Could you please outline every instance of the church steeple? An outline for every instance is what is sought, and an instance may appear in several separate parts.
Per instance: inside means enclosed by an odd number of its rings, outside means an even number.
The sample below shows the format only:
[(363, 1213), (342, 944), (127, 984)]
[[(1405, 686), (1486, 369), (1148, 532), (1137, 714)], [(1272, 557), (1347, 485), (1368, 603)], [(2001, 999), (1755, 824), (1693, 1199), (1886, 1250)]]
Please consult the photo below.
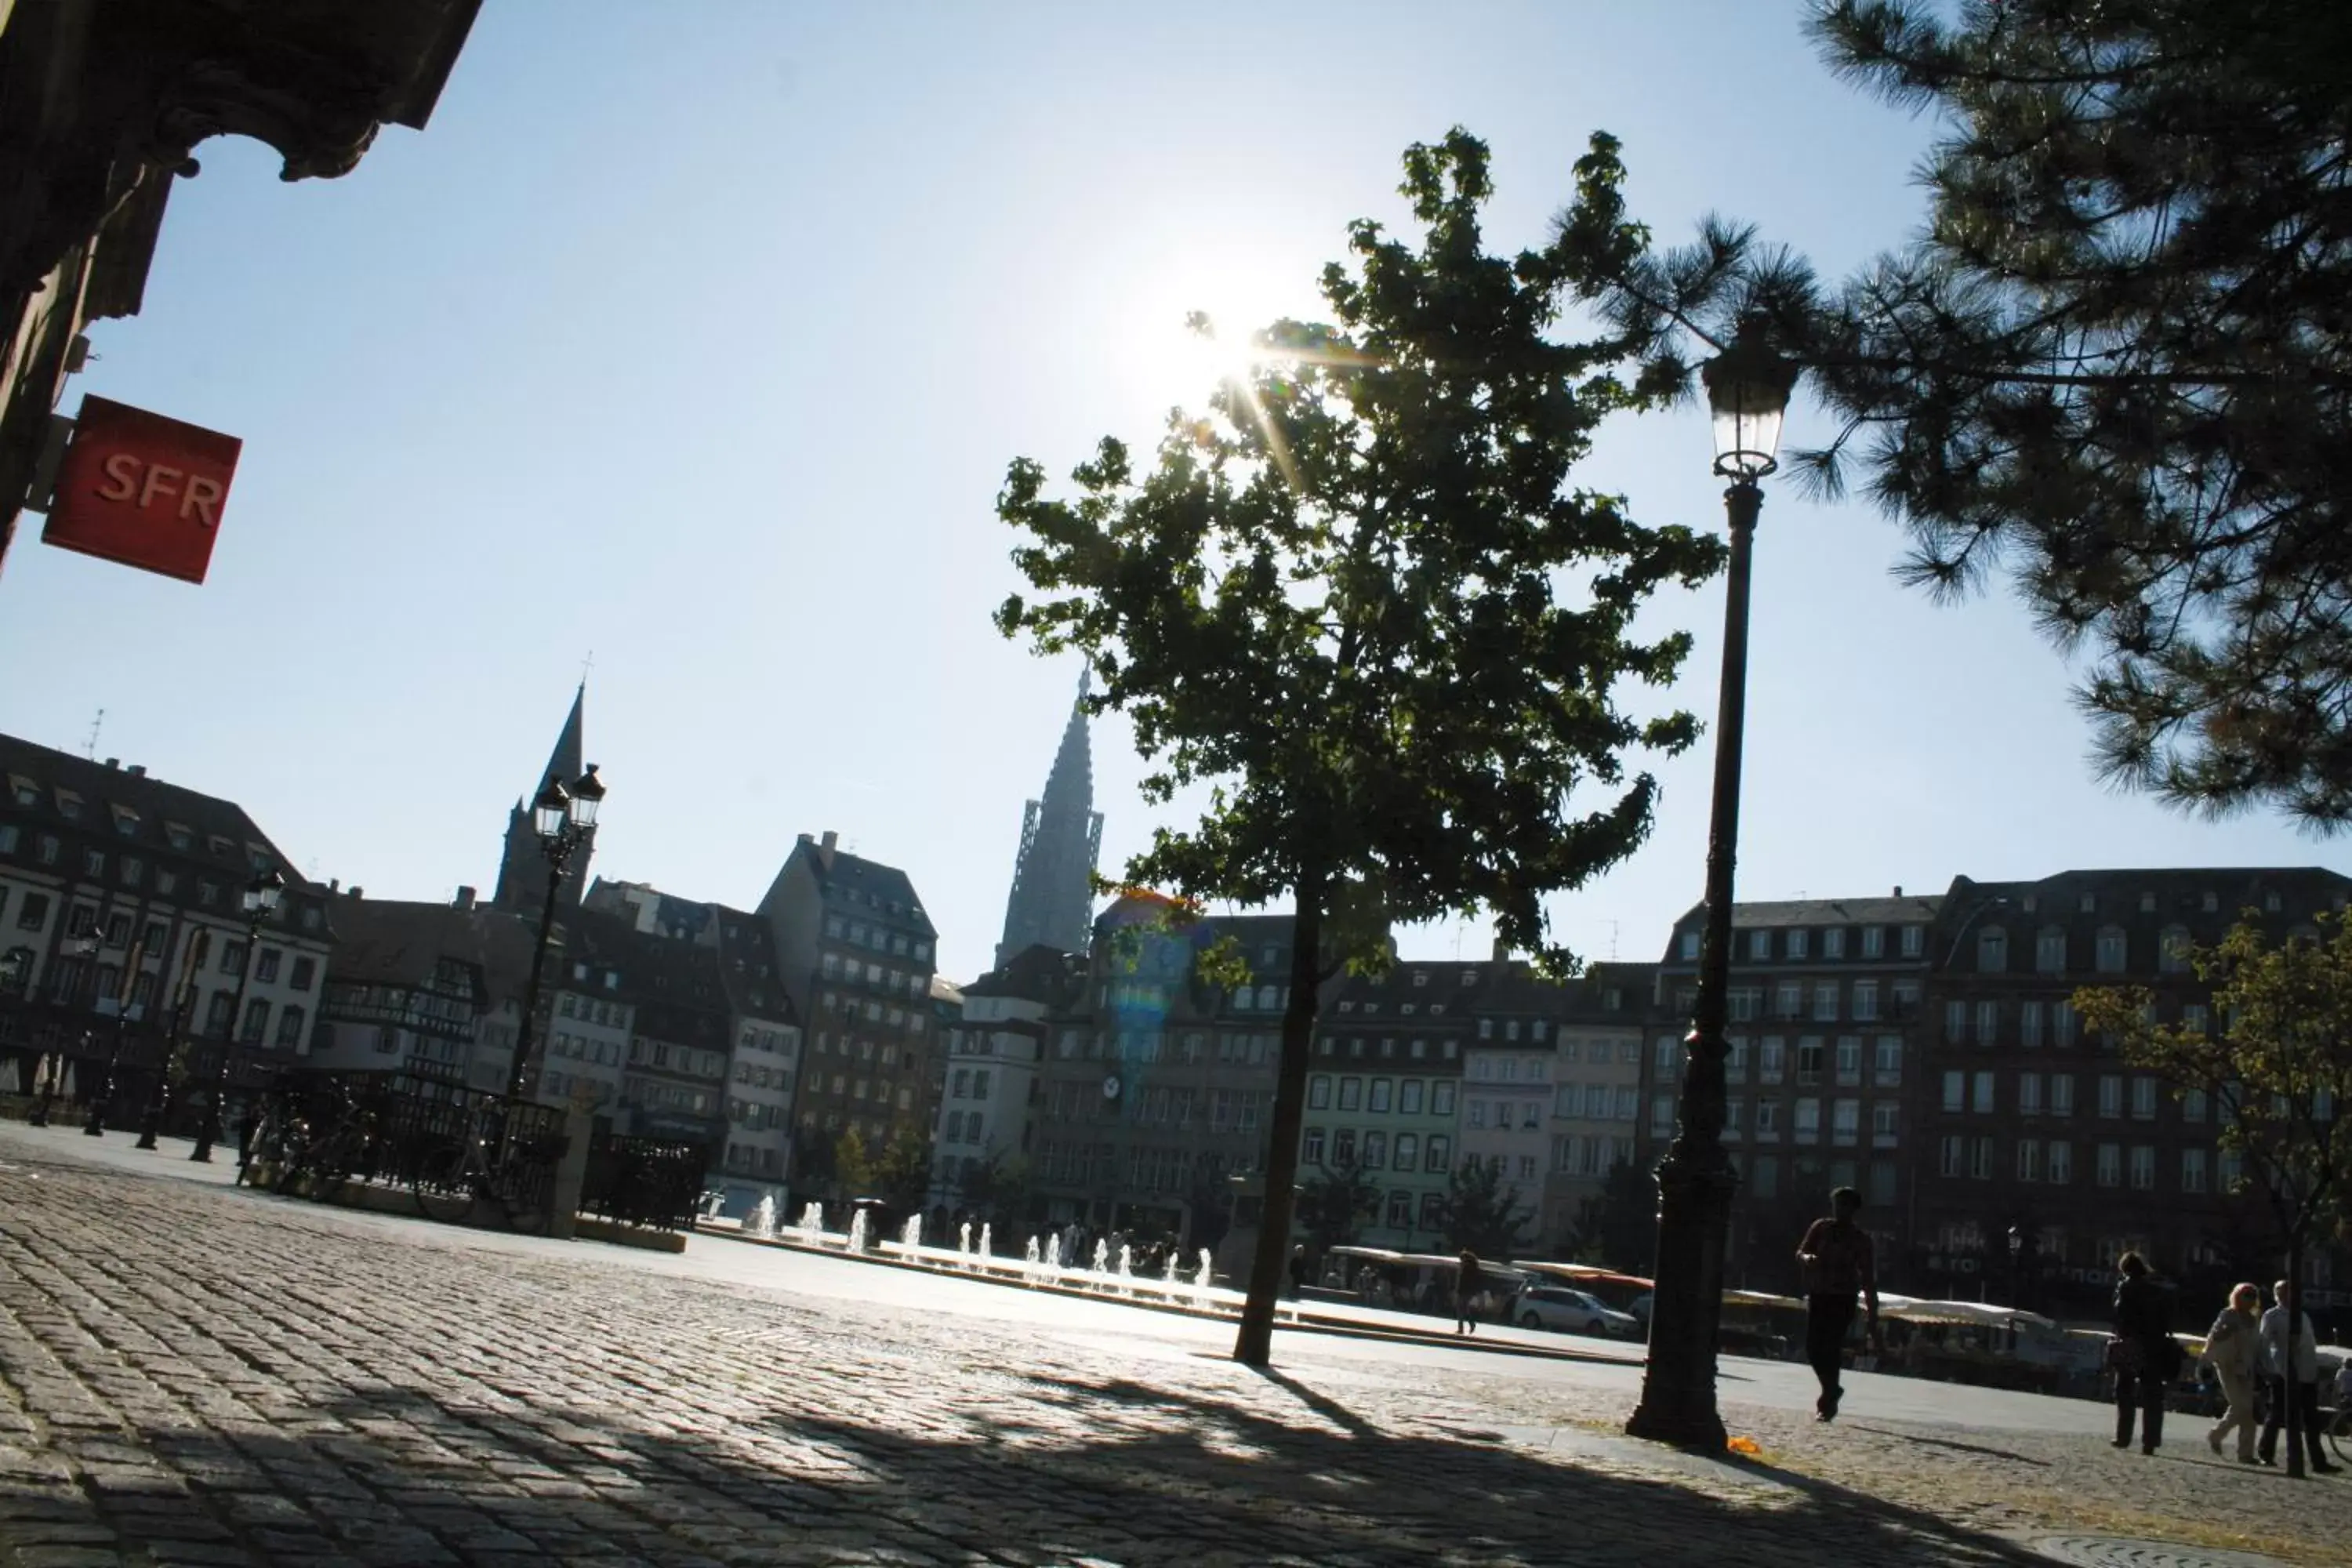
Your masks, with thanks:
[(1042, 797), (1027, 803), (1003, 931), (994, 960), (998, 968), (1031, 945), (1042, 943), (1066, 952), (1087, 952), (1092, 926), (1092, 876), (1097, 861), (1103, 818), (1091, 805), (1091, 766), (1087, 706), (1091, 671), (1084, 673)]
[[(545, 900), (549, 867), (534, 826), (531, 803), (549, 777), (568, 784), (584, 772), (584, 681), (583, 678), (544, 769), (511, 808), (493, 907), (536, 918)], [(558, 900), (568, 907), (578, 905), (593, 848), (593, 826), (586, 830), (588, 838), (574, 854)]]

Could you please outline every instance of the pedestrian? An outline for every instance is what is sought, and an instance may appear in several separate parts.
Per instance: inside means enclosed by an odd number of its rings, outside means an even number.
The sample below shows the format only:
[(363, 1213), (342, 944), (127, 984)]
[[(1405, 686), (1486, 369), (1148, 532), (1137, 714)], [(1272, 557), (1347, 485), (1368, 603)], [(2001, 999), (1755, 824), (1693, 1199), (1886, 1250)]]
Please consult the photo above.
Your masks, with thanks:
[(1815, 1220), (1806, 1232), (1797, 1255), (1807, 1300), (1806, 1359), (1815, 1372), (1821, 1389), (1816, 1406), (1818, 1421), (1834, 1420), (1843, 1396), (1841, 1373), (1843, 1347), (1855, 1317), (1858, 1295), (1867, 1303), (1866, 1344), (1875, 1348), (1880, 1342), (1874, 1247), (1869, 1235), (1853, 1222), (1863, 1204), (1860, 1193), (1850, 1186), (1832, 1191), (1831, 1216)]
[[(2307, 1312), (2300, 1310), (2295, 1288), (2290, 1280), (2274, 1282), (2274, 1306), (2263, 1316), (2260, 1331), (2264, 1367), (2271, 1394), (2271, 1408), (2259, 1440), (2258, 1458), (2263, 1465), (2275, 1465), (2276, 1440), (2283, 1423), (2299, 1426), (2312, 1472), (2327, 1474), (2337, 1468), (2324, 1458), (2317, 1406), (2317, 1350), (2315, 1331)], [(2296, 1433), (2289, 1430), (2290, 1459)]]
[(1472, 1250), (1465, 1248), (1458, 1256), (1455, 1287), (1456, 1334), (1475, 1334), (1476, 1322), (1474, 1300), (1483, 1285), (1479, 1260)]
[(2202, 1356), (2218, 1379), (2226, 1405), (2226, 1414), (2208, 1432), (2209, 1447), (2219, 1456), (2224, 1438), (2234, 1431), (2237, 1437), (2237, 1459), (2242, 1465), (2257, 1463), (2254, 1445), (2258, 1424), (2256, 1405), (2261, 1360), (2260, 1290), (2251, 1282), (2235, 1286), (2226, 1305), (2209, 1330)]
[(2149, 1277), (2146, 1261), (2137, 1251), (2126, 1251), (2117, 1258), (2118, 1281), (2112, 1302), (2113, 1338), (2108, 1345), (2108, 1365), (2115, 1377), (2115, 1397), (2117, 1412), (2115, 1447), (2128, 1447), (2133, 1440), (2137, 1413), (2142, 1453), (2153, 1455), (2160, 1447), (2166, 1392), (2184, 1354), (2169, 1334), (2168, 1316), (2161, 1288)]
[(1287, 1265), (1291, 1287), (1290, 1294), (1293, 1299), (1300, 1299), (1311, 1278), (1311, 1265), (1305, 1244), (1296, 1244)]

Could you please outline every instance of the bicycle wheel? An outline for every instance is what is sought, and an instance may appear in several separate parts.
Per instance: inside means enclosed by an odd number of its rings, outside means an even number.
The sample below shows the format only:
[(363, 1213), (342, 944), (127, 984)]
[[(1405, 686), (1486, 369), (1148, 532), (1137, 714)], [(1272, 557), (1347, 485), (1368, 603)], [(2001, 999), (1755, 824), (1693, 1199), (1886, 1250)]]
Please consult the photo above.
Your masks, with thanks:
[(412, 1195), (422, 1216), (445, 1224), (461, 1224), (471, 1216), (478, 1196), (470, 1142), (448, 1143), (425, 1153), (419, 1161), (411, 1181)]
[(2338, 1410), (2325, 1426), (2326, 1435), (2337, 1461), (2352, 1466), (2352, 1410)]

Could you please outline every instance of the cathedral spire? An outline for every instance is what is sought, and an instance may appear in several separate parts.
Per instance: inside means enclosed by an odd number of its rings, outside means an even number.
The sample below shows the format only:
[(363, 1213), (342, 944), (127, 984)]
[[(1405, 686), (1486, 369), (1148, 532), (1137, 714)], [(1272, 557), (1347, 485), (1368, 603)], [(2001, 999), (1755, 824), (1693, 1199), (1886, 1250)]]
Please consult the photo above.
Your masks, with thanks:
[[(494, 908), (535, 916), (544, 901), (550, 868), (537, 835), (531, 805), (548, 779), (554, 778), (568, 785), (584, 772), (584, 680), (583, 677), (545, 766), (510, 812), (503, 855), (492, 903)], [(558, 897), (568, 905), (577, 903), (593, 847), (592, 826), (588, 840), (574, 855), (572, 872)]]
[(996, 964), (1000, 967), (1028, 946), (1042, 943), (1066, 952), (1086, 952), (1091, 934), (1092, 879), (1099, 850), (1102, 816), (1092, 809), (1090, 745), (1086, 705), (1090, 689), (1090, 669), (1082, 671), (1079, 688), (1041, 798), (1028, 802)]

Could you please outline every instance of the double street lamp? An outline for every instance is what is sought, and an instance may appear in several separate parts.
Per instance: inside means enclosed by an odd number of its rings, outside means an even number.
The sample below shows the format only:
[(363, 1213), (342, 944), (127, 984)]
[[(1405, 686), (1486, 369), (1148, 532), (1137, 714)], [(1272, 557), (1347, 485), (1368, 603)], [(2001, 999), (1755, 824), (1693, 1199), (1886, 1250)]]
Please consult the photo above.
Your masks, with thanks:
[(533, 804), (534, 828), (549, 867), (546, 890), (535, 939), (523, 1009), (506, 1091), (509, 1100), (520, 1099), (531, 1048), (545, 951), (551, 929), (558, 893), (572, 856), (590, 838), (605, 790), (593, 763), (568, 786), (551, 774)]
[[(42, 1127), (48, 1125), (49, 1110), (65, 1064), (63, 1051), (48, 1054), (47, 1067), (35, 1104), (27, 1118), (28, 1126)], [(86, 963), (93, 963), (101, 947), (102, 939), (99, 929), (94, 924), (89, 931), (68, 939), (66, 946), (75, 957)]]
[(234, 1002), (220, 1048), (220, 1059), (196, 1142), (189, 1159), (194, 1163), (210, 1163), (214, 1145), (223, 1136), (223, 1116), (236, 1041), (245, 1016), (247, 990), (257, 962), (257, 943), (262, 926), (278, 909), (286, 885), (284, 877), (274, 867), (257, 875), (242, 893), (241, 907), (246, 921), (247, 937)]
[(1676, 1134), (1656, 1173), (1660, 1192), (1660, 1223), (1653, 1310), (1642, 1398), (1626, 1428), (1632, 1435), (1719, 1453), (1727, 1439), (1715, 1395), (1727, 1236), (1738, 1176), (1721, 1141), (1725, 1120), (1727, 1003), (1744, 719), (1752, 542), (1762, 502), (1759, 479), (1775, 470), (1780, 429), (1799, 368), (1769, 347), (1757, 323), (1749, 321), (1723, 352), (1701, 368), (1716, 435), (1714, 473), (1730, 481), (1725, 496), (1730, 540), (1703, 931), (1695, 1015), (1688, 1036)]

